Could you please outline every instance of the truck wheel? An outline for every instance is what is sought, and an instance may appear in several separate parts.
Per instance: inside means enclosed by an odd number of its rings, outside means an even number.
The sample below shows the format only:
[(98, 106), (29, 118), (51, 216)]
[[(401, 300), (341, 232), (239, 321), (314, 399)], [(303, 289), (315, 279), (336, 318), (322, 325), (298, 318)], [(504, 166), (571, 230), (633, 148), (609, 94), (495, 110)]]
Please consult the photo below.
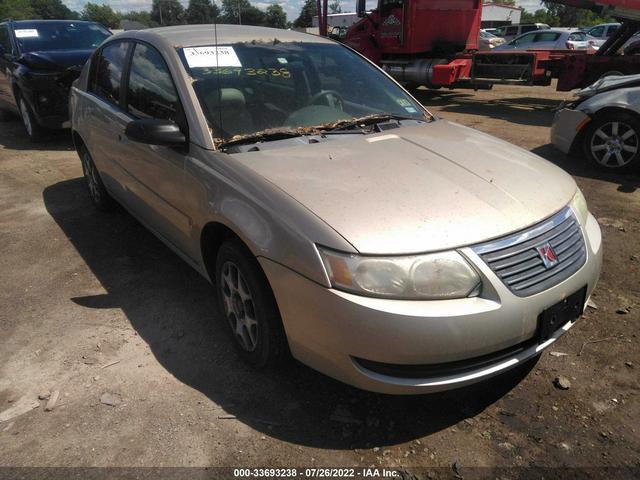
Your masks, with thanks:
[(583, 149), (586, 156), (596, 167), (604, 171), (614, 171), (618, 172), (627, 171), (637, 166), (640, 155), (640, 120), (636, 116), (625, 113), (608, 113), (596, 117), (588, 126), (583, 139)]
[(288, 352), (286, 338), (278, 308), (269, 284), (257, 261), (239, 241), (231, 240), (222, 244), (217, 255), (215, 271), (215, 280), (219, 309), (226, 321), (238, 352), (243, 359), (256, 368), (264, 368), (276, 365)]
[(18, 103), (24, 127), (27, 134), (32, 142), (38, 142), (43, 139), (45, 135), (45, 131), (38, 123), (29, 106), (21, 95), (18, 100)]
[(81, 147), (79, 154), (82, 165), (85, 180), (89, 193), (91, 199), (97, 209), (103, 211), (109, 211), (113, 209), (115, 205), (115, 202), (107, 191), (101, 179), (98, 171), (86, 147)]

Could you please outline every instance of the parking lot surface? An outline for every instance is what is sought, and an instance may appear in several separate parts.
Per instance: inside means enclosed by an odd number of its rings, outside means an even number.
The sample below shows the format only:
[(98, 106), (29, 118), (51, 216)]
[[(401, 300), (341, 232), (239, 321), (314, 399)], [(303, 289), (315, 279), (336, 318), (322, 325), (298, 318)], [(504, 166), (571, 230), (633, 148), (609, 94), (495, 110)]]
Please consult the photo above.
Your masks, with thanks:
[[(429, 396), (395, 397), (372, 394), (345, 386), (292, 361), (276, 372), (257, 372), (240, 362), (216, 312), (212, 287), (122, 210), (107, 214), (94, 210), (82, 181), (80, 163), (66, 134), (39, 144), (29, 144), (18, 121), (0, 124), (0, 454), (0, 466), (256, 466), (373, 466), (398, 468), (420, 476), (436, 467), (464, 474), (465, 468), (505, 466), (577, 467), (640, 466), (639, 330), (640, 310), (640, 176), (602, 174), (554, 150), (547, 142), (553, 110), (567, 94), (556, 94), (551, 88), (497, 87), (490, 92), (418, 90), (417, 97), (436, 114), (503, 138), (548, 159), (574, 175), (603, 231), (605, 254), (603, 272), (592, 302), (581, 321), (535, 363), (471, 388)], [(57, 394), (52, 410), (44, 407)], [(562, 377), (563, 390), (553, 383)]]

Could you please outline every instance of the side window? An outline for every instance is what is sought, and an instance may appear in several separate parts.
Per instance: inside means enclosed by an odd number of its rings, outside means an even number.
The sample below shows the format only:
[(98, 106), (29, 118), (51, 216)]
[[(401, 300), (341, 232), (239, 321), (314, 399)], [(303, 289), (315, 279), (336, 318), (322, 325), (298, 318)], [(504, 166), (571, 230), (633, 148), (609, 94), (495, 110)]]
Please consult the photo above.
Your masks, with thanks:
[(594, 28), (590, 30), (589, 30), (588, 34), (595, 37), (599, 38), (603, 37), (604, 31), (604, 27), (602, 26)]
[(152, 118), (176, 121), (180, 111), (178, 95), (167, 67), (161, 55), (155, 48), (142, 44), (136, 44), (132, 58), (127, 96), (127, 111), (139, 118)]
[(543, 32), (545, 33), (540, 33), (536, 35), (535, 42), (554, 42), (559, 38), (560, 34), (555, 32)]
[(116, 105), (119, 104), (121, 89), (121, 80), (125, 62), (130, 43), (128, 42), (118, 42), (107, 45), (95, 58), (93, 62), (97, 62), (94, 67), (93, 77), (90, 90), (105, 100)]
[(532, 43), (534, 41), (535, 33), (531, 33), (529, 34), (523, 35), (515, 40), (515, 43), (519, 45), (528, 44)]
[(518, 27), (507, 27), (505, 36), (506, 35), (510, 36), (513, 35), (517, 35), (518, 31)]
[(568, 40), (571, 41), (585, 41), (586, 39), (586, 37), (584, 33), (580, 32), (575, 32), (570, 34)]
[(10, 40), (9, 33), (7, 25), (3, 24), (4, 25), (0, 25), (0, 46), (2, 46), (6, 54), (7, 53), (11, 53), (13, 49), (12, 48)]
[(525, 25), (527, 26), (523, 26), (521, 30), (521, 33), (525, 33), (533, 31), (538, 29), (539, 28), (535, 25)]
[(608, 28), (606, 36), (609, 37), (611, 37), (618, 29), (619, 28), (618, 25), (612, 25)]

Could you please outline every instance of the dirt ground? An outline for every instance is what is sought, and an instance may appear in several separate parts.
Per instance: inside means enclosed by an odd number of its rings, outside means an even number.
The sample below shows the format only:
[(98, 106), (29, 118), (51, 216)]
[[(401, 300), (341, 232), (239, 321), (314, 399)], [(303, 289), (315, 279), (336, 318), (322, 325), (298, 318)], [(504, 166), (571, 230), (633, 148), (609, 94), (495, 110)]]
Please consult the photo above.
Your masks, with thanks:
[[(81, 166), (65, 134), (38, 145), (28, 143), (18, 120), (0, 126), (0, 466), (133, 467), (285, 467), (388, 467), (419, 478), (493, 474), (479, 467), (574, 467), (591, 476), (632, 477), (640, 473), (639, 321), (640, 312), (640, 176), (604, 175), (587, 168), (581, 159), (568, 159), (547, 144), (553, 109), (566, 96), (548, 88), (498, 87), (488, 92), (418, 92), (419, 100), (444, 117), (504, 138), (561, 166), (575, 176), (603, 230), (605, 254), (602, 275), (593, 299), (598, 309), (588, 309), (581, 321), (550, 349), (561, 357), (545, 352), (537, 363), (473, 387), (431, 396), (391, 397), (354, 390), (293, 362), (277, 372), (259, 373), (239, 362), (215, 312), (212, 288), (125, 212), (101, 214), (93, 209), (81, 178)], [(54, 410), (45, 412), (46, 392), (60, 392)], [(571, 380), (567, 391), (554, 387), (553, 379), (561, 375)], [(528, 470), (502, 470), (507, 479), (521, 476)], [(554, 478), (561, 470), (551, 470), (545, 477)]]

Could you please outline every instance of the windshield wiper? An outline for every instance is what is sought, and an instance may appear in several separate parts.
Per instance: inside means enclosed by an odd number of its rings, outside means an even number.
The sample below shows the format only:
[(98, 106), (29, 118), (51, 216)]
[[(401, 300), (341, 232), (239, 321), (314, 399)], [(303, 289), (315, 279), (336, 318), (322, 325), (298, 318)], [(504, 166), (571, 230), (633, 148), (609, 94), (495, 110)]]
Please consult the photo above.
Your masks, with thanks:
[(378, 113), (356, 118), (344, 120), (340, 120), (336, 122), (321, 125), (317, 127), (319, 130), (328, 131), (342, 130), (357, 127), (363, 127), (369, 125), (391, 120), (404, 120), (425, 121), (424, 117), (420, 118), (420, 117), (387, 113)]
[(224, 139), (216, 139), (214, 142), (217, 148), (224, 149), (232, 146), (253, 143), (278, 140), (303, 136), (306, 135), (319, 134), (320, 132), (314, 127), (308, 127), (286, 128), (276, 128), (268, 129), (248, 134), (240, 135), (236, 135), (226, 140)]

